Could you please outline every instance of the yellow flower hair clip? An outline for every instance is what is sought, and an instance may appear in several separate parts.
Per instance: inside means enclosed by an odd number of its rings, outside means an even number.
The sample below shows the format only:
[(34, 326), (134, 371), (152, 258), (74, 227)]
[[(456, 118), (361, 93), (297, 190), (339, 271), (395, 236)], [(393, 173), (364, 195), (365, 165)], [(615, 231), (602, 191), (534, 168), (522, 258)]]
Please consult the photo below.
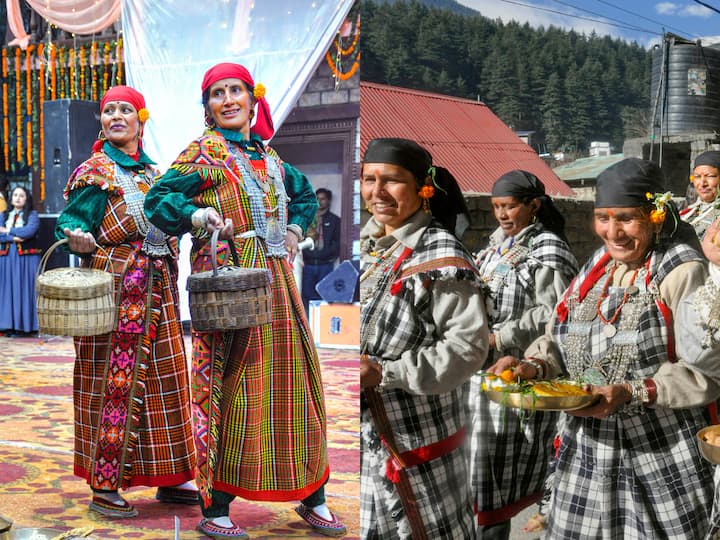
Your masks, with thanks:
[(672, 192), (658, 193), (653, 194), (647, 191), (646, 195), (647, 201), (652, 201), (655, 207), (650, 214), (650, 221), (654, 224), (660, 224), (664, 222), (667, 213), (666, 206), (672, 199)]
[(138, 112), (138, 118), (141, 123), (144, 123), (149, 119), (150, 115), (149, 110), (145, 108), (141, 108)]
[(266, 93), (266, 87), (261, 83), (257, 83), (254, 88), (253, 92), (253, 96), (257, 99), (261, 99), (265, 97)]

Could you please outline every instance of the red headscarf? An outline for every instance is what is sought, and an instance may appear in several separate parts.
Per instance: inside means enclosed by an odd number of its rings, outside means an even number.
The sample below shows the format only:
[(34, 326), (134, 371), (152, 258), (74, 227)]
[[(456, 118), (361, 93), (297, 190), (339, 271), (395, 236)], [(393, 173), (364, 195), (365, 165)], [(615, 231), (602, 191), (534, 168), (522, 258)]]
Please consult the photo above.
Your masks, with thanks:
[[(100, 112), (104, 109), (105, 105), (110, 101), (120, 101), (130, 103), (137, 111), (141, 126), (141, 130), (145, 122), (149, 117), (149, 112), (147, 111), (144, 97), (140, 92), (129, 86), (120, 85), (109, 88), (103, 97), (100, 103)], [(93, 152), (97, 152), (101, 151), (104, 141), (98, 139), (93, 145)], [(142, 140), (139, 140), (139, 147), (142, 148)]]
[(260, 84), (256, 85), (249, 71), (243, 65), (232, 63), (221, 63), (214, 66), (207, 71), (204, 76), (201, 87), (201, 91), (205, 92), (211, 85), (220, 80), (230, 78), (236, 78), (242, 80), (245, 84), (254, 89), (253, 95), (256, 100), (258, 108), (255, 122), (250, 131), (265, 140), (270, 139), (274, 133), (274, 128), (269, 105), (264, 96), (264, 87)]

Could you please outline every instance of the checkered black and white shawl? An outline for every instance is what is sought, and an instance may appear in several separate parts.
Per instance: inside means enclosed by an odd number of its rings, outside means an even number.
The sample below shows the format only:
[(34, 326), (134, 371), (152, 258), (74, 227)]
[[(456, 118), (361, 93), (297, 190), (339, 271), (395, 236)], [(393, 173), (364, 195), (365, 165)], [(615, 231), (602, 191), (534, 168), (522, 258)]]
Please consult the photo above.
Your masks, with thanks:
[[(486, 525), (505, 521), (540, 498), (544, 489), (547, 466), (552, 456), (552, 443), (556, 432), (558, 413), (517, 411), (491, 402), (481, 390), (481, 377), (476, 375), (471, 380), (470, 403), (472, 418), (472, 432), (470, 442), (470, 454), (471, 486), (480, 525)], [(566, 286), (577, 271), (577, 263), (566, 242), (537, 222), (520, 234), (510, 250), (502, 254), (498, 249), (504, 236), (500, 229), (493, 233), (489, 247), (479, 253), (476, 259), (481, 270), (486, 269), (481, 278), (488, 284), (491, 318), (493, 328), (519, 318), (536, 303), (534, 276), (539, 268), (550, 268), (564, 277)], [(542, 334), (547, 323), (547, 319), (538, 322), (533, 338)], [(547, 311), (550, 315), (559, 298), (548, 297)], [(502, 353), (522, 357), (522, 351), (514, 349)]]
[[(370, 338), (361, 344), (367, 353), (389, 362), (399, 359), (405, 351), (418, 351), (431, 346), (440, 338), (433, 320), (433, 287), (440, 279), (447, 283), (469, 280), (478, 284), (477, 294), (481, 294), (476, 270), (471, 256), (456, 238), (443, 229), (431, 224), (422, 235), (411, 256), (402, 263), (401, 278), (389, 294), (373, 296), (361, 311), (361, 326), (375, 325), (373, 332), (361, 331), (361, 335)], [(407, 469), (409, 477), (428, 536), (433, 539), (460, 540), (474, 538), (474, 524), (467, 479), (467, 467), (464, 447), (460, 447), (442, 457)], [(382, 389), (381, 394), (395, 438), (401, 452), (426, 446), (447, 438), (464, 428), (467, 422), (468, 384), (460, 380), (454, 390), (434, 395), (412, 394), (401, 389)], [(387, 479), (385, 466), (389, 455), (381, 443), (369, 410), (362, 410), (361, 418), (361, 537), (379, 539), (410, 539), (411, 533), (394, 485)], [(447, 264), (451, 260), (464, 261), (461, 267)]]
[[(568, 417), (561, 441), (547, 523), (547, 538), (589, 539), (647, 538), (701, 539), (708, 531), (714, 491), (712, 466), (701, 457), (695, 439), (697, 431), (709, 423), (709, 416), (704, 408), (672, 409), (646, 408), (642, 414), (623, 411), (605, 419)], [(673, 327), (665, 321), (656, 302), (649, 295), (641, 295), (648, 300), (640, 316), (637, 341), (638, 354), (630, 363), (623, 379), (634, 380), (652, 376), (668, 358), (668, 343)], [(699, 254), (686, 245), (678, 245), (665, 252), (656, 253), (651, 261), (649, 288), (656, 287), (669, 272), (684, 262), (699, 259)], [(596, 318), (589, 327), (592, 338), (588, 341), (587, 364), (597, 363), (608, 348), (607, 337), (600, 338), (602, 322)], [(566, 320), (555, 325), (555, 340), (562, 345), (572, 323), (574, 310), (580, 308), (569, 302), (570, 311)], [(602, 308), (606, 318), (621, 303), (619, 291), (604, 301)], [(581, 271), (576, 283), (581, 283), (605, 252), (603, 247)], [(601, 277), (593, 287), (602, 287), (604, 281)], [(617, 324), (622, 323), (622, 310)]]

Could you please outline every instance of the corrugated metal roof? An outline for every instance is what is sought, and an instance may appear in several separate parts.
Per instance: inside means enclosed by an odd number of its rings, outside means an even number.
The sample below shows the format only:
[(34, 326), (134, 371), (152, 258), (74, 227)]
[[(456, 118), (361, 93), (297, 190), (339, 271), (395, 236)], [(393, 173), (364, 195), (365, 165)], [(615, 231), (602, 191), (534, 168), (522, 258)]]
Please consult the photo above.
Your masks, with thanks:
[(553, 169), (556, 175), (561, 179), (566, 182), (584, 180), (595, 180), (599, 174), (612, 165), (624, 159), (624, 154), (612, 154), (608, 156), (598, 156), (578, 159), (568, 164), (559, 166)]
[(510, 170), (521, 169), (534, 173), (543, 182), (549, 195), (573, 196), (573, 190), (559, 178), (548, 165), (483, 103), (449, 96), (366, 82), (360, 82), (361, 130), (361, 154), (371, 139), (379, 137), (401, 137), (415, 140), (429, 150), (435, 164), (449, 169), (458, 181), (463, 191), (489, 193), (496, 179)]

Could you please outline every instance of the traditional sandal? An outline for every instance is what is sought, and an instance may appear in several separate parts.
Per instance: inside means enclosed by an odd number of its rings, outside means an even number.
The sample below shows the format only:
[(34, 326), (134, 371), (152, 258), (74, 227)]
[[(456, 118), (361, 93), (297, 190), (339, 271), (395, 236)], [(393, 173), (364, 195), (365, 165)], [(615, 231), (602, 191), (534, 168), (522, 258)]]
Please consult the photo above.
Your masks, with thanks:
[(340, 537), (345, 535), (347, 531), (345, 525), (339, 521), (337, 517), (331, 512), (332, 519), (328, 521), (316, 513), (310, 508), (302, 504), (295, 508), (296, 513), (316, 531), (323, 535), (333, 537)]
[(155, 498), (159, 501), (165, 503), (183, 504), (194, 505), (198, 504), (200, 499), (199, 498), (198, 492), (199, 491), (174, 487), (159, 487), (156, 492)]
[(249, 536), (244, 529), (232, 522), (233, 526), (231, 527), (222, 527), (212, 522), (212, 519), (206, 518), (201, 520), (196, 528), (200, 532), (211, 538), (220, 539), (230, 538), (241, 539), (248, 539)]
[(115, 518), (129, 518), (138, 516), (138, 511), (133, 506), (123, 499), (120, 503), (115, 503), (98, 496), (93, 496), (92, 502), (88, 505), (90, 509), (106, 517)]

